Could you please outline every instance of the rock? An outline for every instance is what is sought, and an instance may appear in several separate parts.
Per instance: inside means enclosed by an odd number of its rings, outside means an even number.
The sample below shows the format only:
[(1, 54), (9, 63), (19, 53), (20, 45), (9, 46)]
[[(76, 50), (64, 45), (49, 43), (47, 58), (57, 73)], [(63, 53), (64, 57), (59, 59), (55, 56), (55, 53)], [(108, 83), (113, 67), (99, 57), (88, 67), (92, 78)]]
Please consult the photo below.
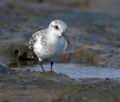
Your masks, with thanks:
[(10, 46), (10, 53), (13, 57), (18, 59), (21, 60), (35, 60), (36, 58), (36, 57), (32, 50), (28, 49), (27, 45), (21, 44), (14, 44)]
[(6, 73), (14, 73), (15, 71), (14, 70), (9, 68), (5, 65), (4, 64), (0, 64), (0, 72), (1, 74)]
[(1, 64), (0, 65), (0, 73), (9, 73), (13, 72), (13, 70), (8, 68), (8, 67)]
[(4, 66), (0, 64), (0, 72), (2, 73), (6, 73), (7, 72), (7, 68)]

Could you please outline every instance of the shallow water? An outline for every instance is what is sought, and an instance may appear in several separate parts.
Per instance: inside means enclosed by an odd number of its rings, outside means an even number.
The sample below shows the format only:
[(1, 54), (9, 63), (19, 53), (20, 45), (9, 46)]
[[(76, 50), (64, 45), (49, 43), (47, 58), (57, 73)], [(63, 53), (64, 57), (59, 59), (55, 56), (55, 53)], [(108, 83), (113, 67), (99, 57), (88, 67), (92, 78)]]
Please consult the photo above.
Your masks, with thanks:
[[(77, 64), (72, 64), (73, 63), (69, 64), (54, 64), (53, 69), (56, 73), (61, 74), (59, 73), (66, 75), (71, 78), (75, 79), (79, 79), (83, 78), (81, 79), (92, 78), (98, 78), (103, 79), (107, 78), (114, 79), (119, 79), (120, 77), (120, 69), (111, 68), (101, 67), (97, 68), (99, 67), (87, 66), (85, 66)], [(31, 70), (32, 71), (42, 71), (39, 65), (36, 65), (32, 67)], [(50, 71), (50, 65), (48, 64), (44, 65), (43, 66), (46, 71)], [(26, 71), (28, 68), (25, 68)]]

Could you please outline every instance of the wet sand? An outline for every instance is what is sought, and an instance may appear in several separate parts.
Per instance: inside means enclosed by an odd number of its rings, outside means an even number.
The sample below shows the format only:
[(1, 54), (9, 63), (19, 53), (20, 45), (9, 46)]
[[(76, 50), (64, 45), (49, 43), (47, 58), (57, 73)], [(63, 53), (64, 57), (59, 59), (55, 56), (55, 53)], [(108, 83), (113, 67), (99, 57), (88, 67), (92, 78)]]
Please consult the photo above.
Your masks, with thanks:
[[(120, 68), (120, 29), (120, 23), (119, 12), (110, 12), (116, 10), (116, 8), (109, 8), (103, 0), (99, 4), (99, 2), (94, 5), (95, 2), (81, 2), (84, 0), (77, 2), (78, 3), (72, 1), (68, 6), (66, 2), (60, 2), (63, 3), (61, 8), (58, 1), (56, 0), (50, 3), (48, 0), (36, 0), (36, 3), (34, 0), (23, 2), (25, 0), (19, 0), (15, 2), (14, 0), (5, 0), (0, 2), (0, 10), (1, 8), (0, 17), (0, 102), (120, 102)], [(49, 69), (50, 65), (46, 65), (49, 61), (45, 63), (44, 67), (47, 72), (45, 73), (40, 73), (41, 69), (39, 68), (38, 61), (35, 56), (33, 52), (28, 50), (27, 46), (28, 40), (34, 32), (41, 29), (46, 28), (49, 22), (54, 19), (61, 19), (66, 22), (69, 26), (68, 32), (68, 36), (71, 42), (71, 45), (65, 53), (60, 57), (56, 58), (55, 62), (60, 64), (55, 64), (54, 69), (55, 72), (49, 72), (50, 68)], [(103, 1), (105, 3), (102, 8)], [(54, 3), (57, 6), (53, 6)], [(1, 66), (5, 64), (5, 67)], [(97, 6), (98, 8), (94, 7)]]
[(53, 73), (54, 72), (39, 73), (41, 72), (16, 72), (18, 73), (10, 74), (3, 74), (5, 75), (0, 74), (0, 101), (3, 102), (47, 102), (80, 102), (78, 101), (85, 102), (119, 102), (120, 100), (120, 83), (111, 79), (108, 78), (104, 79), (94, 78), (90, 78), (75, 80), (71, 79), (65, 75)]

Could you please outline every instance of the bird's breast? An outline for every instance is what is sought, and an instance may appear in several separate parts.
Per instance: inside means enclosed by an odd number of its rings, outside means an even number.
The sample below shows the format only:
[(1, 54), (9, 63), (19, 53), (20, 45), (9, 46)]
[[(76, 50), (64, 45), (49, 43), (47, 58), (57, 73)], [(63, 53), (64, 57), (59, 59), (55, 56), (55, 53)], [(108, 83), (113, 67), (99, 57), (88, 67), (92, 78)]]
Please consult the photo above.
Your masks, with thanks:
[(56, 41), (49, 43), (49, 48), (48, 46), (49, 51), (53, 52), (55, 54), (62, 53), (64, 50), (66, 45), (66, 41), (62, 38), (58, 38)]
[(35, 53), (39, 55), (44, 58), (47, 58), (55, 56), (61, 54), (65, 49), (66, 43), (65, 39), (61, 38), (57, 38), (59, 39), (49, 40), (48, 38), (46, 45), (47, 46), (44, 46), (42, 45), (40, 40), (37, 41), (34, 47), (34, 49)]

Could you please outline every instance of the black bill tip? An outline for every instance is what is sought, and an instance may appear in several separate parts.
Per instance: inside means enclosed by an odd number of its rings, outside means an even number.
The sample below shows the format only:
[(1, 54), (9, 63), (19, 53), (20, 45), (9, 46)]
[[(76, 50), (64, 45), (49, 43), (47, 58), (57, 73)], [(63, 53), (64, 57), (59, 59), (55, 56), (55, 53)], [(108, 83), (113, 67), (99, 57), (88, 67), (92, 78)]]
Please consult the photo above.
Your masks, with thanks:
[(69, 46), (70, 44), (70, 42), (66, 34), (63, 32), (62, 35), (67, 42)]

